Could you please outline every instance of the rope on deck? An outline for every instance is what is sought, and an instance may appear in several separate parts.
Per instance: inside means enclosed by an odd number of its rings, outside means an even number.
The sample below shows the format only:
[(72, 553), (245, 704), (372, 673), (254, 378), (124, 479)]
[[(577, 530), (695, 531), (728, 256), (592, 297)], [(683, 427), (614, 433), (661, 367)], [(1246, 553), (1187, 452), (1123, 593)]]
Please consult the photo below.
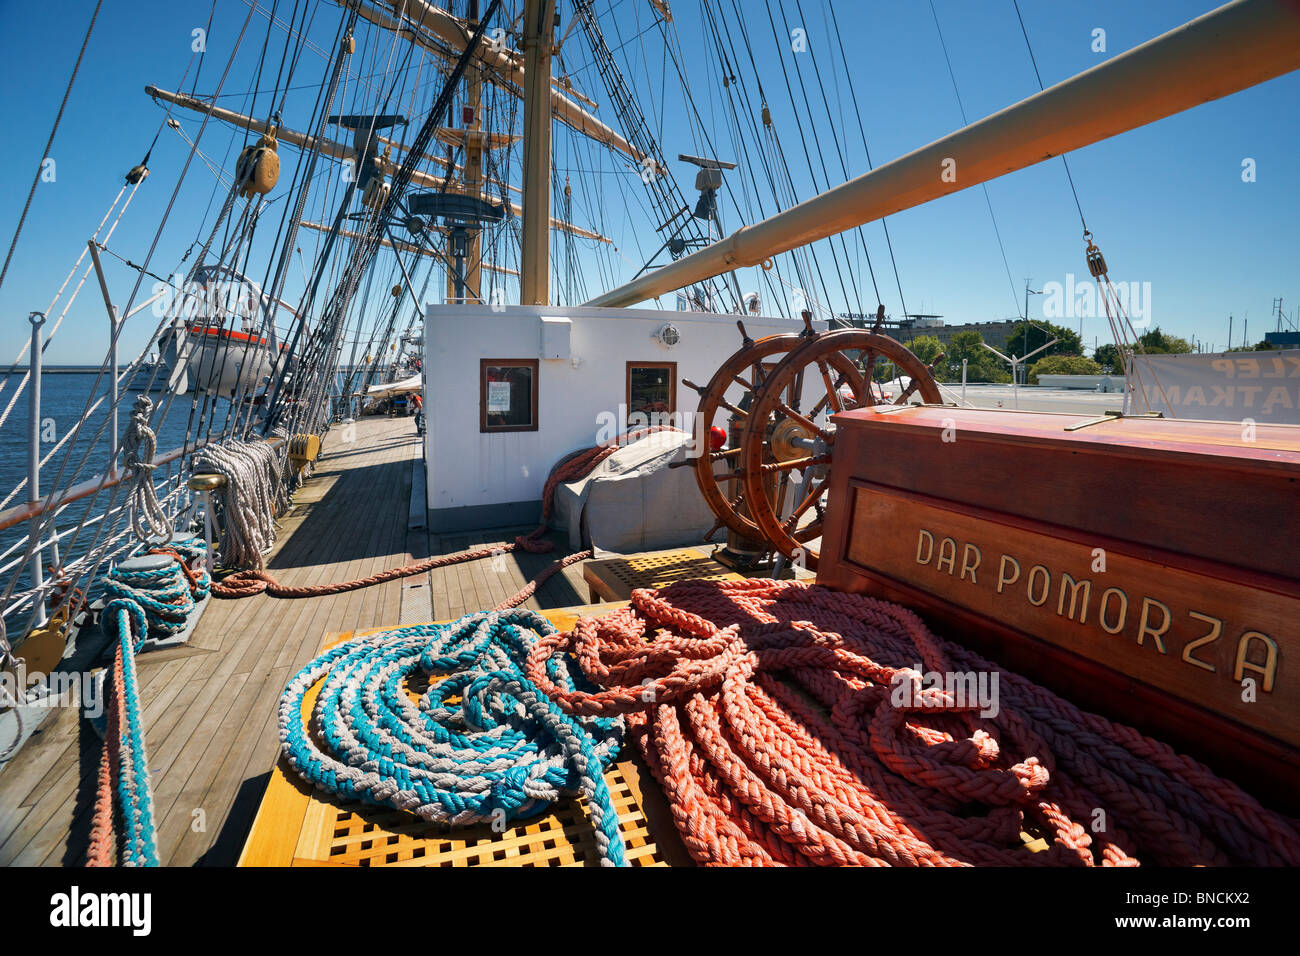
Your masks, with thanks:
[[(87, 857), (87, 866), (113, 866), (114, 854), (124, 866), (159, 866), (150, 774), (134, 657), (150, 634), (177, 634), (185, 628), (197, 602), (207, 595), (210, 582), (202, 567), (207, 548), (201, 539), (193, 538), (148, 550), (150, 554), (170, 554), (175, 560), (158, 569), (111, 568), (105, 580), (106, 604), (102, 613), (104, 631), (116, 641), (113, 665), (104, 680), (104, 744), (98, 769), (97, 790)], [(191, 570), (186, 561), (193, 562), (199, 570)]]
[[(1300, 863), (1300, 829), (1206, 767), (1133, 729), (1081, 710), (1042, 687), (930, 632), (916, 615), (898, 605), (798, 582), (683, 582), (658, 591), (638, 588), (629, 607), (599, 618), (580, 620), (571, 633), (543, 636), (531, 653), (524, 673), (535, 686), (573, 716), (623, 716), (666, 794), (683, 841), (697, 862), (709, 865), (1138, 865), (1295, 865)], [(949, 688), (923, 687), (917, 666), (941, 675), (986, 675), (997, 707), (962, 699)], [(554, 660), (574, 656), (598, 692), (571, 689), (549, 678)], [(1024, 831), (1042, 833), (1051, 845), (1046, 852), (1029, 852), (1020, 842)]]
[[(470, 614), (450, 624), (406, 627), (358, 638), (331, 649), (304, 667), (289, 683), (278, 705), (282, 751), (297, 773), (314, 786), (341, 797), (412, 812), (428, 821), (458, 825), (489, 823), (500, 833), (507, 821), (537, 816), (560, 798), (580, 792), (586, 796), (602, 865), (627, 866), (625, 850), (604, 774), (620, 750), (624, 723), (621, 717), (580, 718), (565, 714), (524, 676), (524, 662), (539, 637), (555, 634), (551, 624), (533, 611), (517, 610)], [(572, 692), (585, 685), (565, 658), (554, 655), (548, 664), (548, 680)], [(430, 687), (416, 706), (406, 694), (406, 679), (419, 672), (430, 677)], [(323, 678), (308, 726), (302, 711), (307, 690)]]
[(247, 442), (231, 439), (218, 444), (209, 444), (194, 454), (192, 463), (193, 473), (215, 473), (225, 477), (222, 514), (223, 533), (219, 549), (223, 563), (229, 566), (259, 570), (263, 567), (263, 554), (274, 545), (276, 533), (276, 518), (287, 510), (288, 500), (282, 475), (283, 467), (278, 453), (270, 443), (262, 441)]
[[(483, 547), (453, 554), (436, 556), (414, 563), (385, 570), (369, 576), (348, 581), (301, 587), (284, 585), (268, 572), (258, 569), (236, 572), (211, 587), (214, 596), (227, 599), (247, 597), (264, 592), (270, 596), (281, 598), (304, 598), (326, 596), (367, 587), (397, 579), (423, 574), (435, 569), (521, 550), (534, 553), (544, 553), (553, 550), (553, 543), (543, 539), (552, 513), (555, 493), (560, 484), (584, 477), (613, 453), (633, 442), (660, 432), (680, 432), (672, 426), (650, 426), (630, 431), (609, 441), (571, 455), (552, 470), (544, 487), (542, 517), (539, 526), (527, 535), (518, 536), (513, 543)], [(496, 612), (508, 609), (526, 602), (545, 581), (571, 564), (592, 557), (589, 549), (570, 554), (547, 567), (514, 595), (496, 606)]]

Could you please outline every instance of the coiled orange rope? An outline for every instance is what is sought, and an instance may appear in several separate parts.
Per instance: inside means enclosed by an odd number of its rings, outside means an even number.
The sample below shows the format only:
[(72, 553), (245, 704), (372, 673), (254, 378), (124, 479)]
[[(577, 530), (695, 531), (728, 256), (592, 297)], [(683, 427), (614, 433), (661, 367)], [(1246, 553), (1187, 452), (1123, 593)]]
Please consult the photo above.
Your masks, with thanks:
[[(1045, 689), (929, 632), (917, 616), (897, 605), (797, 582), (750, 581), (678, 583), (660, 591), (636, 590), (630, 606), (541, 641), (528, 659), (527, 677), (571, 714), (628, 717), (628, 726), (668, 797), (678, 830), (696, 862), (711, 865), (1089, 865), (1300, 864), (1300, 830), (1197, 762), (1127, 727), (1083, 711)], [(916, 680), (917, 663), (934, 672), (997, 674), (998, 713), (987, 718), (941, 691), (919, 688), (908, 706), (896, 706), (892, 693), (901, 681)], [(547, 678), (546, 661), (564, 651), (573, 654), (599, 692), (568, 692)], [(1041, 834), (1051, 847), (1033, 854), (1021, 844), (1024, 831)]]

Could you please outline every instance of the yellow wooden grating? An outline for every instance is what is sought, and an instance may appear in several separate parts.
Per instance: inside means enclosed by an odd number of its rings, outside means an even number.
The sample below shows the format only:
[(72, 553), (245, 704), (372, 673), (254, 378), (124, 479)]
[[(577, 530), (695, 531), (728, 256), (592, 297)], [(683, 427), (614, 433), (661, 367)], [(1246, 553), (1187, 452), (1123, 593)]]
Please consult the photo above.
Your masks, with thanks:
[(613, 600), (628, 599), (633, 589), (640, 588), (662, 588), (682, 580), (739, 580), (740, 576), (694, 549), (680, 549), (630, 556), (589, 560), (584, 567), (584, 577), (594, 594)]
[[(303, 782), (282, 757), (277, 763), (240, 859), (240, 866), (512, 866), (535, 867), (599, 865), (599, 855), (584, 799), (572, 797), (545, 814), (496, 833), (489, 824), (456, 828), (427, 822), (406, 812), (349, 801), (342, 801)], [(642, 788), (649, 776), (635, 760), (625, 758), (605, 774), (630, 863), (635, 866), (679, 865), (690, 860), (676, 833), (661, 793)], [(590, 608), (542, 612), (560, 629), (571, 628), (579, 613)], [(378, 628), (327, 637), (322, 650), (358, 636), (388, 629)], [(303, 702), (303, 715), (309, 718), (318, 690), (310, 687)], [(654, 834), (644, 806), (647, 796), (653, 802)], [(411, 693), (423, 691), (422, 682), (413, 682)]]
[[(537, 867), (599, 865), (599, 855), (584, 800), (567, 800), (559, 809), (496, 834), (489, 825), (455, 828), (425, 823), (412, 815), (390, 809), (337, 804), (321, 814), (325, 839), (323, 863), (352, 866), (508, 866)], [(638, 800), (620, 767), (616, 765), (606, 776), (630, 863), (635, 866), (667, 866), (651, 837)]]

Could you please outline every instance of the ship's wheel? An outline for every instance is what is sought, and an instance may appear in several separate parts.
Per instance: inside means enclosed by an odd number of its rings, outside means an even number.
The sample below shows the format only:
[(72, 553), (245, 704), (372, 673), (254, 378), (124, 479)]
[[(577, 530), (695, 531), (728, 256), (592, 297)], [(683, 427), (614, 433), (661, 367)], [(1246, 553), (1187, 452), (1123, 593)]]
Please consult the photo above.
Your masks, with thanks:
[[(744, 427), (735, 457), (749, 524), (758, 530), (745, 533), (811, 570), (816, 568), (834, 453), (835, 427), (829, 416), (864, 405), (907, 404), (915, 399), (931, 405), (943, 401), (931, 369), (899, 342), (887, 336), (865, 330), (847, 329), (813, 334), (805, 312), (806, 331), (775, 368), (765, 376), (744, 416)], [(876, 367), (885, 361), (892, 362), (911, 382), (895, 396), (886, 394), (880, 384), (873, 381)]]
[(697, 434), (707, 439), (716, 434), (724, 441), (694, 458), (694, 470), (701, 492), (718, 520), (715, 529), (725, 526), (748, 540), (762, 541), (762, 534), (744, 502), (744, 490), (739, 469), (740, 446), (730, 440), (730, 436), (739, 436), (756, 391), (779, 362), (790, 352), (805, 342), (808, 338), (795, 334), (773, 335), (756, 340), (749, 337), (742, 322), (737, 321), (743, 344), (717, 371), (703, 388), (688, 380), (682, 380), (685, 385), (696, 390), (700, 397), (695, 426)]

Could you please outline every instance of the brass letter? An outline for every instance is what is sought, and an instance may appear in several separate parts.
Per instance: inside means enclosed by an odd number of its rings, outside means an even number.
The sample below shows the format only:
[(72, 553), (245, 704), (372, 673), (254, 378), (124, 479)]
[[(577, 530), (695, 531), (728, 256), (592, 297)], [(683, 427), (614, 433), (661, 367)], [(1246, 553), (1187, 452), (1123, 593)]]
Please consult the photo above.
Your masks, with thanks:
[[(1047, 568), (1041, 565), (1036, 565), (1031, 568), (1027, 582), (1027, 597), (1030, 603), (1036, 606), (1042, 606), (1046, 601), (1050, 592), (1050, 573)], [(1035, 576), (1038, 572), (1042, 572), (1043, 582), (1041, 597), (1036, 601), (1034, 597)]]
[(1182, 660), (1213, 673), (1216, 669), (1214, 665), (1196, 658), (1192, 654), (1193, 649), (1207, 643), (1215, 641), (1221, 634), (1223, 622), (1219, 619), (1202, 614), (1196, 611), (1190, 611), (1189, 615), (1195, 619), (1211, 625), (1211, 630), (1204, 636), (1186, 644), (1183, 651)]
[[(1277, 664), (1278, 650), (1276, 642), (1266, 635), (1257, 631), (1246, 631), (1239, 640), (1234, 679), (1239, 682), (1243, 679), (1243, 671), (1248, 670), (1261, 674), (1263, 678), (1262, 684), (1264, 692), (1272, 692)], [(1247, 659), (1251, 639), (1263, 640), (1267, 649), (1266, 660), (1262, 666)]]
[[(1172, 616), (1168, 607), (1160, 602), (1144, 597), (1137, 640), (1138, 645), (1144, 644), (1144, 637), (1148, 634), (1152, 636), (1157, 649), (1163, 654), (1166, 652), (1161, 636), (1168, 630), (1172, 622)], [(1156, 630), (1149, 627), (1149, 612), (1152, 607), (1159, 607), (1163, 613), (1164, 617), (1163, 625)]]
[[(1128, 605), (1127, 594), (1120, 588), (1111, 587), (1106, 589), (1101, 596), (1099, 608), (1099, 622), (1103, 630), (1112, 635), (1121, 633), (1125, 627)], [(1120, 602), (1118, 623), (1112, 628), (1107, 622), (1107, 609), (1109, 598), (1112, 594), (1118, 595)]]
[[(1001, 556), (999, 571), (999, 578), (997, 586), (997, 593), (1002, 593), (1005, 585), (1017, 583), (1020, 575), (1020, 567), (1017, 560), (1005, 554)], [(1005, 575), (1009, 563), (1014, 569), (1014, 576), (1009, 578)]]
[[(1067, 573), (1063, 572), (1058, 600), (1058, 616), (1063, 615), (1073, 620), (1077, 598), (1081, 589), (1083, 593), (1080, 608), (1079, 624), (1086, 623), (1087, 607), (1090, 599), (1091, 581), (1087, 579), (1077, 582)], [(1064, 612), (1067, 585), (1070, 589), (1069, 613)]]
[(936, 565), (936, 569), (940, 571), (946, 570), (951, 575), (955, 568), (955, 561), (956, 553), (955, 541), (950, 537), (945, 537), (940, 544), (939, 556)]
[[(920, 529), (919, 533), (916, 560), (918, 564), (927, 565), (931, 559), (933, 552), (934, 539), (931, 533), (924, 529)], [(922, 546), (926, 545), (925, 557), (922, 559)]]

